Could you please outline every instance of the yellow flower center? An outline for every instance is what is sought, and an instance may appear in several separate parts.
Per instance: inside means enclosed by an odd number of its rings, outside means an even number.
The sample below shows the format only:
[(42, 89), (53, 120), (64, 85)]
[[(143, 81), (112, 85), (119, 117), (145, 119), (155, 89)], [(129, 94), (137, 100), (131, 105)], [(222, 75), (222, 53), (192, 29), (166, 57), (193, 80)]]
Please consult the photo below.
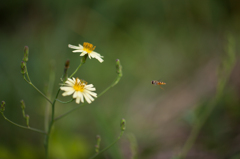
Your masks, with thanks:
[(75, 90), (76, 91), (78, 91), (83, 92), (86, 84), (87, 84), (87, 82), (82, 80), (78, 81), (78, 79), (77, 77), (75, 83), (73, 87)]
[(92, 45), (92, 44), (85, 42), (83, 44), (83, 50), (87, 52), (88, 53), (90, 53), (97, 47)]

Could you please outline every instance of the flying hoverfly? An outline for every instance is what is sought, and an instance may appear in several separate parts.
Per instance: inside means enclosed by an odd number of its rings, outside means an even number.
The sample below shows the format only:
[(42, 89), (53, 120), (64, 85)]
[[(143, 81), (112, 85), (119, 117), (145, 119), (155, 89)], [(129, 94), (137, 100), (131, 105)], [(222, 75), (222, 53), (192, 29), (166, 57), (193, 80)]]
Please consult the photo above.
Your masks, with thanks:
[(162, 82), (158, 80), (154, 80), (153, 79), (152, 84), (157, 85), (159, 85), (161, 89), (165, 90), (160, 86), (162, 85), (166, 85), (166, 83), (164, 82)]

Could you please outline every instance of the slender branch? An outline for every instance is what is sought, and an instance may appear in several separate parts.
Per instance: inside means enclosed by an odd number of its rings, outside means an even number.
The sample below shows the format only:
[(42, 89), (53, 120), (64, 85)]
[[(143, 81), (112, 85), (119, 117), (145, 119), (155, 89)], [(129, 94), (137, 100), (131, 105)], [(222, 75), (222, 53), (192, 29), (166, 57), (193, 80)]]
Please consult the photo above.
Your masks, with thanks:
[(124, 133), (124, 131), (121, 131), (121, 133), (117, 139), (115, 141), (105, 148), (98, 153), (97, 153), (91, 157), (89, 158), (92, 159), (93, 159), (107, 150), (111, 147), (119, 140), (120, 140), (120, 139)]
[(74, 99), (73, 97), (71, 100), (65, 102), (58, 99), (55, 99), (59, 102), (65, 104), (72, 102)]
[[(118, 74), (118, 76), (112, 84), (99, 94), (97, 98), (96, 99), (98, 98), (106, 92), (111, 88), (113, 87), (118, 83), (122, 76), (122, 74)], [(54, 119), (56, 121), (64, 117), (70, 113), (76, 110), (77, 109), (78, 109), (86, 105), (86, 103), (81, 104), (83, 105), (79, 105), (75, 107), (67, 112), (59, 116)]]
[[(74, 75), (82, 65), (83, 63), (82, 61), (77, 68), (71, 75), (69, 78), (73, 77)], [(82, 58), (83, 58), (83, 57), (82, 56)]]
[(69, 111), (55, 118), (54, 121), (56, 121), (64, 117), (77, 109), (78, 109), (86, 105), (86, 103), (81, 104), (83, 105), (79, 105), (75, 107)]
[(31, 82), (27, 80), (24, 74), (23, 76), (24, 80), (29, 84)]
[(103, 91), (99, 94), (97, 98), (99, 98), (101, 96), (111, 88), (115, 86), (120, 80), (122, 76), (122, 74), (119, 74), (115, 81), (108, 87)]
[(27, 80), (24, 75), (24, 80), (29, 84), (35, 89), (46, 99), (47, 99), (47, 101), (51, 104), (52, 104), (52, 101), (49, 99), (48, 98), (46, 95), (44, 95), (35, 85), (34, 86), (32, 82)]
[(5, 116), (3, 112), (1, 112), (2, 115), (4, 119), (11, 123), (12, 124), (21, 128), (22, 128), (34, 131), (39, 133), (46, 134), (47, 134), (47, 133), (41, 130), (40, 130), (33, 128), (20, 125), (10, 120)]
[(29, 82), (31, 82), (30, 78), (28, 74), (27, 66), (27, 62), (26, 64), (26, 74)]

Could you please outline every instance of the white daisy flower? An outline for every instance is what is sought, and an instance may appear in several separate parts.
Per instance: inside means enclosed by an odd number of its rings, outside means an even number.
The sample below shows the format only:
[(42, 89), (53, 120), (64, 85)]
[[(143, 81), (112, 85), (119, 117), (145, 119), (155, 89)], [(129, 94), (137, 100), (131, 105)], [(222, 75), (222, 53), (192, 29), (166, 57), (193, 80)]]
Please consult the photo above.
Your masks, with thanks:
[(93, 97), (97, 98), (97, 95), (94, 91), (97, 89), (91, 84), (87, 84), (87, 82), (82, 80), (80, 80), (77, 78), (68, 78), (68, 79), (62, 87), (59, 88), (64, 91), (66, 91), (61, 95), (66, 96), (73, 94), (73, 98), (76, 98), (76, 103), (79, 104), (81, 100), (82, 104), (83, 103), (85, 98), (86, 101), (90, 104), (94, 99)]
[(77, 50), (71, 51), (75, 53), (78, 52), (83, 52), (79, 55), (81, 56), (85, 56), (84, 55), (88, 54), (88, 56), (91, 60), (91, 58), (96, 58), (101, 64), (103, 61), (103, 56), (102, 56), (98, 53), (94, 51), (92, 50), (94, 50), (96, 46), (94, 46), (91, 44), (87, 42), (85, 42), (84, 41), (83, 46), (79, 44), (79, 46), (75, 46), (70, 44), (67, 46), (70, 48), (75, 49)]

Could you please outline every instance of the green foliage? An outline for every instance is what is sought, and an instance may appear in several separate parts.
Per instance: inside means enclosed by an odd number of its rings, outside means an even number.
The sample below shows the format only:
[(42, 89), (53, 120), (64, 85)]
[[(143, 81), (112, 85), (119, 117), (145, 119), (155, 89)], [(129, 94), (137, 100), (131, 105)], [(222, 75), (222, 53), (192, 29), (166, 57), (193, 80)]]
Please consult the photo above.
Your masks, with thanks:
[[(7, 106), (4, 112), (7, 117), (15, 122), (22, 118), (19, 105), (19, 100), (24, 99), (27, 105), (27, 113), (31, 115), (30, 126), (35, 125), (38, 129), (43, 128), (44, 111), (47, 105), (40, 95), (23, 81), (19, 72), (20, 61), (23, 57), (22, 50), (24, 45), (28, 45), (31, 51), (27, 63), (28, 71), (31, 75), (31, 79), (41, 91), (49, 82), (49, 75), (55, 79), (55, 84), (50, 84), (51, 90), (47, 93), (51, 101), (60, 85), (63, 71), (62, 67), (66, 59), (71, 59), (71, 65), (67, 71), (72, 73), (78, 65), (80, 59), (67, 48), (68, 43), (78, 44), (86, 41), (94, 43), (99, 51), (109, 62), (95, 65), (93, 61), (87, 59), (86, 63), (77, 74), (95, 85), (99, 94), (112, 83), (115, 71), (115, 58), (120, 58), (123, 65), (124, 77), (114, 89), (107, 92), (105, 98), (100, 98), (90, 106), (77, 111), (66, 118), (65, 122), (55, 126), (56, 131), (62, 125), (73, 130), (75, 134), (79, 133), (87, 138), (92, 146), (91, 151), (96, 143), (94, 136), (101, 133), (103, 147), (111, 143), (116, 137), (118, 130), (115, 126), (120, 118), (125, 117), (128, 122), (128, 130), (134, 134), (139, 144), (139, 157), (149, 158), (153, 155), (167, 151), (174, 155), (183, 144), (179, 144), (178, 135), (188, 136), (188, 126), (185, 131), (174, 125), (178, 129), (175, 136), (161, 136), (170, 134), (171, 130), (164, 126), (160, 128), (162, 122), (158, 117), (162, 115), (167, 117), (176, 115), (178, 119), (166, 120), (169, 127), (185, 113), (189, 124), (193, 126), (198, 118), (211, 104), (212, 94), (216, 90), (208, 90), (212, 93), (206, 95), (197, 97), (192, 106), (186, 110), (182, 109), (174, 115), (175, 107), (179, 107), (178, 103), (172, 107), (168, 105), (168, 109), (173, 109), (172, 113), (166, 113), (159, 110), (167, 101), (175, 101), (179, 90), (184, 94), (188, 85), (197, 93), (207, 88), (194, 89), (198, 83), (191, 84), (194, 75), (199, 73), (199, 69), (206, 67), (208, 63), (222, 59), (223, 63), (218, 72), (218, 87), (219, 101), (209, 119), (209, 125), (205, 125), (200, 133), (211, 136), (203, 140), (202, 149), (207, 151), (211, 148), (218, 149), (221, 145), (228, 144), (230, 140), (225, 138), (221, 144), (216, 140), (221, 140), (226, 126), (231, 133), (227, 135), (233, 138), (238, 133), (239, 115), (239, 86), (232, 81), (240, 81), (236, 75), (230, 82), (224, 80), (232, 68), (232, 64), (240, 57), (236, 53), (239, 49), (239, 1), (193, 1), (187, 0), (157, 1), (153, 0), (145, 1), (129, 0), (115, 1), (88, 1), (84, 0), (64, 1), (22, 1), (15, 0), (1, 2), (0, 8), (1, 12), (0, 41), (0, 94), (1, 100), (6, 100)], [(2, 118), (0, 120), (1, 130), (0, 134), (3, 138), (1, 142), (1, 150), (0, 158), (19, 158), (18, 148), (22, 147), (21, 151), (27, 151), (29, 146), (25, 145), (18, 141), (19, 136), (23, 137), (21, 131), (17, 128), (13, 128)], [(42, 144), (37, 135), (29, 135), (27, 140), (32, 142), (34, 156), (42, 156), (44, 148), (35, 146)], [(117, 144), (104, 154), (111, 158), (124, 158), (127, 153)], [(56, 115), (60, 115), (74, 108), (77, 105), (73, 102), (67, 106), (59, 103), (56, 109)], [(151, 86), (150, 81), (159, 79), (163, 79), (167, 84), (164, 91)], [(165, 145), (165, 137), (176, 142), (169, 145)], [(199, 80), (204, 81), (209, 77), (205, 71)], [(55, 61), (55, 67), (53, 76), (50, 61)], [(225, 35), (226, 31), (232, 34), (227, 42)], [(180, 102), (186, 101), (191, 97), (189, 93)], [(68, 131), (65, 136), (72, 136), (72, 131)], [(61, 149), (62, 153), (66, 153), (65, 149)], [(7, 134), (11, 139), (4, 138)], [(23, 74), (26, 70), (22, 66)], [(215, 75), (215, 71), (210, 73)], [(197, 144), (202, 141), (197, 140)], [(234, 148), (234, 143), (230, 146)]]
[(88, 158), (92, 153), (91, 149), (93, 149), (93, 145), (90, 145), (86, 138), (83, 135), (79, 134), (74, 134), (70, 135), (63, 130), (55, 130), (52, 134), (52, 138), (50, 141), (50, 158), (54, 158), (57, 156), (60, 158)]

